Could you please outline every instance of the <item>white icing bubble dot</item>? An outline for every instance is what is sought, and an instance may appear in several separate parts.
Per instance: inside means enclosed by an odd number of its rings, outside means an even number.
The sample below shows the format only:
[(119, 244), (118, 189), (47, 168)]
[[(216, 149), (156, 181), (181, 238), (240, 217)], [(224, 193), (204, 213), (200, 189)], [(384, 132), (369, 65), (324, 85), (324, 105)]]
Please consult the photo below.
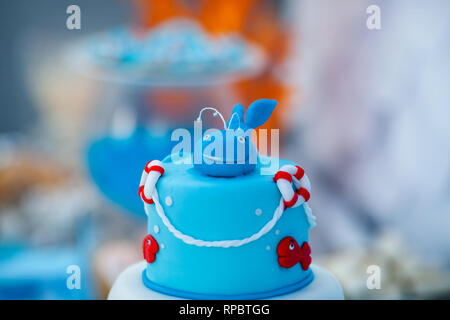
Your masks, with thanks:
[(280, 230), (278, 228), (275, 232), (276, 235), (279, 235), (280, 234)]
[(259, 208), (255, 210), (255, 214), (258, 216), (260, 216), (262, 214), (262, 210)]
[(156, 234), (159, 233), (159, 229), (158, 225), (155, 225), (153, 229)]
[(163, 250), (165, 247), (163, 243), (161, 243), (160, 246)]
[(268, 251), (272, 248), (268, 245), (266, 247), (267, 252)]
[(165, 204), (168, 206), (172, 206), (173, 202), (172, 198), (169, 196), (168, 195), (165, 199)]

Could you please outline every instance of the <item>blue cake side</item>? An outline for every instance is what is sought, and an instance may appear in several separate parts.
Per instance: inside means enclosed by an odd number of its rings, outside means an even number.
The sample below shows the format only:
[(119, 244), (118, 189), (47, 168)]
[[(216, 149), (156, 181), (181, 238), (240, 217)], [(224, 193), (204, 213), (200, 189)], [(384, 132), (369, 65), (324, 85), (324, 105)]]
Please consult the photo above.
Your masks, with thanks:
[[(148, 233), (158, 245), (158, 249), (143, 275), (144, 283), (152, 289), (168, 294), (188, 298), (212, 299), (223, 298), (249, 299), (266, 298), (297, 290), (311, 282), (313, 278), (312, 270), (299, 263), (288, 267), (280, 265), (278, 248), (282, 240), (291, 237), (301, 246), (308, 241), (308, 232), (310, 225), (307, 218), (306, 205), (286, 209), (269, 232), (255, 240), (240, 246), (218, 247), (200, 246), (196, 244), (189, 244), (174, 235), (158, 213), (155, 204), (145, 204), (148, 214)], [(158, 181), (156, 187), (159, 197), (159, 202), (167, 219), (176, 230), (194, 239), (200, 239), (204, 241), (241, 240), (258, 233), (274, 216), (276, 210), (280, 203), (281, 194), (273, 180), (273, 175), (261, 175), (258, 171), (242, 176), (229, 178), (211, 177), (203, 175), (194, 169), (192, 165), (168, 163), (164, 167), (164, 174)], [(281, 159), (280, 166), (293, 163)]]

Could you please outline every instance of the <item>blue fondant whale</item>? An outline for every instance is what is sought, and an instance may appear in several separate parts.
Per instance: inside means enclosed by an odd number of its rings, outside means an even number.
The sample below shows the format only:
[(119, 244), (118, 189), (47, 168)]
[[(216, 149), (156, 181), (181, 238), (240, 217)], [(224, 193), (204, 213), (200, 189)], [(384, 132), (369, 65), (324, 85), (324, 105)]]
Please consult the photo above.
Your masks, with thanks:
[(195, 169), (206, 175), (218, 177), (233, 177), (243, 175), (251, 172), (255, 169), (258, 158), (257, 150), (251, 140), (252, 130), (264, 124), (270, 117), (277, 104), (277, 100), (265, 99), (260, 99), (255, 101), (250, 105), (244, 118), (244, 108), (241, 104), (237, 104), (234, 108), (227, 124), (227, 128), (204, 135), (202, 139), (196, 142), (195, 150), (200, 150), (199, 162), (194, 160), (194, 165)]

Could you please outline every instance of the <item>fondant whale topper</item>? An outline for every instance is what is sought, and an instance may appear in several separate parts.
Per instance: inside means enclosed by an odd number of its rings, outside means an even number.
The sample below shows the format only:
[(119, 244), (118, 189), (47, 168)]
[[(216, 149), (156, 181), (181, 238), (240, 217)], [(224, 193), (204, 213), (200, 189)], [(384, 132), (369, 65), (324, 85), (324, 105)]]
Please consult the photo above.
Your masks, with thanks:
[[(270, 117), (277, 104), (277, 100), (265, 99), (260, 99), (255, 101), (250, 105), (244, 118), (244, 108), (241, 103), (234, 106), (231, 116), (226, 124), (221, 115), (225, 128), (222, 130), (216, 130), (212, 132), (206, 132), (202, 139), (196, 142), (194, 149), (194, 168), (206, 175), (220, 177), (233, 177), (247, 174), (255, 170), (258, 159), (258, 153), (256, 148), (251, 140), (252, 130), (264, 124)], [(197, 121), (201, 121), (201, 114), (204, 109), (212, 109), (216, 111), (215, 115), (219, 112), (213, 108), (203, 108)]]

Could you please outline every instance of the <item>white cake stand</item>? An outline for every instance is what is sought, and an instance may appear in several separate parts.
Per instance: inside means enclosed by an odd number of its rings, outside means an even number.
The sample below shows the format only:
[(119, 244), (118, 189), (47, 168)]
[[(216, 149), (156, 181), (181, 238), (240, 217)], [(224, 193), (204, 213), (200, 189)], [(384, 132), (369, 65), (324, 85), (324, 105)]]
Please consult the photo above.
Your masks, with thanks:
[[(122, 272), (116, 280), (109, 293), (108, 300), (178, 300), (179, 298), (159, 293), (149, 289), (144, 284), (142, 280), (142, 272), (146, 266), (146, 262), (142, 261), (131, 266)], [(333, 300), (344, 300), (344, 295), (341, 286), (335, 277), (327, 270), (317, 265), (312, 264), (311, 267), (314, 273), (314, 280), (306, 287), (296, 292), (272, 298), (272, 299), (289, 300), (314, 300), (318, 299)]]

